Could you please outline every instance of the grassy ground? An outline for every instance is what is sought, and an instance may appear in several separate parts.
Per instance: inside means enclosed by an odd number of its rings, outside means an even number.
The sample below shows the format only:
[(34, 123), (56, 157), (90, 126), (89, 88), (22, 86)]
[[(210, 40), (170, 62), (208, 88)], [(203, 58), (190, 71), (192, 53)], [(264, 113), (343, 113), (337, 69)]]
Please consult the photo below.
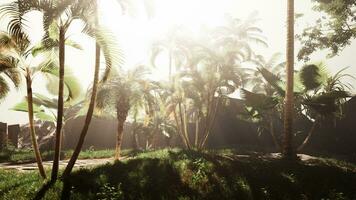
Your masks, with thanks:
[[(61, 195), (65, 199), (152, 199), (156, 200), (163, 199), (178, 199), (182, 200), (195, 199), (285, 199), (322, 199), (339, 200), (344, 199), (352, 200), (356, 199), (356, 165), (332, 159), (315, 159), (304, 162), (293, 163), (256, 154), (243, 157), (239, 156), (232, 150), (223, 150), (203, 153), (173, 149), (175, 150), (165, 150), (141, 153), (130, 159), (89, 169), (82, 169), (74, 172), (71, 177), (63, 182), (58, 182), (49, 189), (43, 199), (60, 199)], [(43, 183), (36, 173), (17, 173), (0, 170), (0, 199), (32, 199), (40, 189)]]

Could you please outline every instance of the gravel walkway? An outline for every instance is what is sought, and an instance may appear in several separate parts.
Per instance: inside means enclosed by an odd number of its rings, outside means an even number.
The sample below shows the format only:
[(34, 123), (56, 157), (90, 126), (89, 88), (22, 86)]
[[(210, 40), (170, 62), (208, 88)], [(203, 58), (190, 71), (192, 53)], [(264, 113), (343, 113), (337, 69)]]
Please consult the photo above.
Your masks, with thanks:
[[(90, 167), (98, 165), (102, 165), (108, 163), (113, 163), (115, 159), (111, 158), (104, 158), (102, 159), (89, 159), (77, 160), (75, 166), (75, 168), (79, 168)], [(11, 170), (28, 171), (37, 170), (37, 164), (35, 163), (14, 164), (9, 163), (0, 163), (0, 169)], [(51, 161), (44, 161), (43, 164), (45, 168), (51, 168), (53, 162)], [(69, 160), (61, 160), (59, 164), (60, 168), (64, 168), (67, 164)]]

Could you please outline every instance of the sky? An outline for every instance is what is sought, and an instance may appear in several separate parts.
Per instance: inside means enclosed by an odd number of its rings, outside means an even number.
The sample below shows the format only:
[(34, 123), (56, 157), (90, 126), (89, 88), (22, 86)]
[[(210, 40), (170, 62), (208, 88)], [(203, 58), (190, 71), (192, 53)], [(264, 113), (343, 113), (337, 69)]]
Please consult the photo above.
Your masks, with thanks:
[[(255, 11), (258, 12), (257, 16), (260, 20), (255, 24), (263, 30), (263, 34), (268, 40), (269, 48), (257, 48), (258, 53), (269, 56), (277, 52), (284, 54), (286, 45), (285, 41), (286, 35), (286, 0), (156, 0), (156, 16), (152, 19), (148, 20), (146, 16), (142, 14), (143, 7), (139, 7), (135, 9), (132, 16), (123, 16), (119, 6), (114, 0), (103, 0), (100, 5), (101, 13), (101, 17), (100, 22), (114, 33), (118, 41), (119, 47), (123, 50), (125, 57), (125, 63), (124, 68), (129, 68), (138, 64), (146, 62), (150, 43), (155, 39), (160, 39), (172, 24), (184, 24), (191, 29), (196, 29), (202, 24), (209, 26), (215, 26), (221, 24), (226, 14), (239, 18), (245, 18)], [(71, 39), (76, 41), (82, 45), (83, 51), (68, 49), (66, 53), (66, 63), (79, 78), (84, 92), (90, 84), (92, 78), (94, 61), (94, 41), (83, 35), (78, 33), (81, 29), (81, 24), (76, 22), (71, 27), (67, 35)], [(356, 43), (354, 40), (353, 43), (337, 56), (330, 59), (326, 58), (327, 52), (323, 51), (312, 55), (312, 61), (324, 61), (330, 71), (334, 73), (344, 67), (350, 67), (346, 72), (356, 76), (356, 66), (353, 66), (356, 61), (354, 54), (356, 51)], [(13, 89), (7, 98), (0, 103), (0, 122), (5, 122), (9, 124), (24, 123), (28, 123), (27, 114), (10, 110), (13, 105), (22, 100), (26, 93), (23, 87), (17, 91)], [(299, 0), (295, 2), (296, 4), (296, 13), (302, 13), (305, 15), (296, 22), (296, 33), (302, 32), (303, 28), (311, 25), (321, 15), (312, 11), (312, 4), (310, 0)], [(43, 32), (41, 21), (41, 14), (38, 12), (29, 13), (29, 21), (28, 26), (32, 41), (36, 42), (40, 40)], [(33, 92), (45, 93), (43, 79), (39, 78), (34, 81)], [(168, 74), (168, 68), (163, 67), (154, 71), (152, 76), (159, 78), (164, 74)], [(162, 58), (159, 64), (163, 65), (168, 61)], [(296, 63), (296, 69), (304, 64), (302, 63)], [(0, 25), (0, 29), (5, 29), (4, 23)], [(346, 80), (354, 85), (356, 81)], [(300, 47), (297, 43), (296, 50)], [(138, 2), (141, 0), (132, 0)]]

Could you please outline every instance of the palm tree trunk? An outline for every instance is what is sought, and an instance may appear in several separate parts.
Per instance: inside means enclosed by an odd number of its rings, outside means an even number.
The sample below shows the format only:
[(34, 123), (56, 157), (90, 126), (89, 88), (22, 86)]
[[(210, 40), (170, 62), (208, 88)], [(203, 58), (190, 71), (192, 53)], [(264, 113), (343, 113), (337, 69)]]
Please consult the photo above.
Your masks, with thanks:
[(59, 164), (60, 155), (61, 143), (61, 132), (63, 123), (64, 95), (64, 84), (65, 52), (65, 28), (61, 25), (59, 32), (59, 81), (58, 98), (57, 119), (56, 134), (55, 149), (53, 163), (51, 178), (52, 182), (56, 180), (58, 176)]
[(188, 144), (187, 139), (186, 139), (180, 124), (178, 118), (176, 111), (174, 109), (173, 114), (174, 112), (174, 118), (177, 126), (177, 130), (179, 134), (180, 135), (182, 140), (184, 143), (186, 148), (189, 149), (190, 149), (190, 145)]
[(117, 102), (116, 108), (118, 124), (117, 129), (117, 136), (116, 145), (115, 156), (115, 160), (119, 160), (120, 159), (120, 155), (122, 142), (123, 134), (124, 124), (128, 115), (128, 114), (130, 107), (129, 103), (129, 99), (125, 99), (125, 97), (121, 97), (123, 98)]
[(169, 50), (169, 79), (171, 82), (172, 78), (172, 53), (170, 49)]
[(116, 145), (115, 156), (115, 160), (119, 160), (120, 159), (121, 147), (122, 142), (123, 132), (124, 121), (120, 120), (118, 120), (117, 135)]
[(297, 151), (299, 151), (303, 150), (303, 149), (308, 143), (309, 142), (312, 135), (313, 134), (316, 127), (318, 123), (318, 120), (315, 120), (310, 130), (309, 131), (307, 136), (303, 142), (297, 149)]
[(183, 128), (181, 128), (184, 135), (187, 143), (190, 149), (191, 145), (190, 140), (189, 141), (189, 136), (187, 132), (187, 124), (185, 122), (186, 120), (184, 119), (186, 119), (182, 109), (182, 106), (180, 102), (178, 103), (179, 115), (179, 116), (181, 124), (181, 127)]
[(287, 80), (287, 85), (285, 97), (284, 116), (284, 130), (283, 149), (283, 153), (282, 151), (284, 157), (289, 159), (293, 159), (296, 155), (294, 151), (292, 143), (293, 135), (293, 96), (294, 69), (294, 0), (288, 0), (287, 6), (288, 8), (287, 13), (287, 48), (286, 52), (287, 62), (286, 66)]
[(195, 129), (195, 147), (198, 147), (199, 135), (199, 123), (200, 117), (199, 112), (195, 114), (198, 116), (196, 116)]
[(134, 150), (139, 150), (140, 148), (138, 134), (136, 128), (137, 127), (135, 127), (132, 134), (133, 134), (133, 144)]
[[(220, 98), (217, 98), (216, 103), (214, 108), (212, 108), (213, 111), (211, 115), (212, 115), (212, 119), (206, 119), (210, 121), (208, 121), (208, 125), (204, 138), (203, 136), (203, 140), (200, 147), (201, 149), (204, 148), (204, 147), (212, 129), (216, 119), (216, 117), (218, 110), (220, 102)], [(214, 105), (213, 103), (211, 104)], [(215, 101), (211, 101), (213, 102)]]
[(95, 64), (95, 70), (94, 74), (93, 87), (90, 101), (88, 110), (86, 116), (85, 122), (79, 138), (78, 142), (74, 151), (71, 157), (63, 174), (64, 178), (65, 177), (69, 176), (81, 151), (84, 141), (90, 125), (94, 110), (98, 86), (99, 79), (100, 61), (100, 48), (98, 44), (96, 43)]
[(277, 138), (276, 137), (274, 129), (274, 124), (272, 119), (271, 118), (269, 125), (270, 133), (272, 137), (272, 139), (277, 150), (279, 151), (281, 148), (281, 146)]
[[(26, 75), (27, 95), (28, 109), (28, 113), (30, 129), (30, 133), (33, 147), (35, 154), (37, 164), (40, 174), (43, 179), (46, 179), (46, 174), (43, 165), (41, 156), (38, 145), (36, 135), (34, 126), (33, 107), (32, 85), (32, 83), (31, 77), (29, 74), (27, 75)], [(31, 72), (26, 72), (29, 73)]]
[(206, 113), (207, 113), (205, 117), (205, 122), (204, 127), (202, 133), (202, 141), (199, 141), (199, 144), (198, 149), (201, 149), (202, 148), (202, 144), (208, 130), (209, 124), (211, 113), (211, 112), (213, 105), (214, 96), (211, 96), (210, 93), (211, 93), (210, 90), (208, 90), (207, 95), (208, 99), (207, 97), (207, 108)]

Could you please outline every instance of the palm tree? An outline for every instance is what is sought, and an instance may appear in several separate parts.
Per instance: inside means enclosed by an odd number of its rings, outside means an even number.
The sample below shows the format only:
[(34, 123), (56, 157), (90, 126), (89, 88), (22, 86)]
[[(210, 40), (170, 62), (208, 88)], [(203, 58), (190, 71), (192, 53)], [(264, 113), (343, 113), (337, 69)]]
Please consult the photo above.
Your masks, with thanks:
[(244, 101), (245, 108), (245, 112), (239, 113), (240, 117), (241, 118), (250, 122), (256, 123), (258, 127), (258, 134), (261, 135), (264, 131), (268, 131), (271, 136), (276, 149), (280, 150), (281, 145), (279, 140), (276, 135), (275, 126), (276, 122), (280, 119), (279, 111), (280, 113), (280, 98), (277, 96), (266, 94), (265, 93), (251, 92), (245, 89), (241, 89), (241, 95)]
[[(96, 4), (91, 1), (80, 0), (56, 1), (39, 1), (39, 0), (34, 3), (29, 5), (21, 1), (22, 6), (26, 10), (39, 10), (43, 12), (44, 20), (43, 19), (46, 32), (43, 42), (45, 46), (55, 43), (59, 43), (59, 76), (58, 101), (56, 135), (55, 152), (51, 178), (54, 182), (57, 179), (58, 173), (61, 137), (63, 122), (63, 109), (64, 103), (63, 99), (64, 91), (64, 83), (65, 51), (65, 44), (68, 38), (66, 38), (66, 33), (73, 21), (78, 19), (85, 23), (83, 32), (91, 36), (96, 37), (104, 31), (99, 31), (99, 27), (91, 25), (95, 23), (95, 6)], [(107, 68), (105, 72), (104, 79), (106, 79), (110, 71), (111, 63), (112, 65), (111, 59), (106, 59), (112, 55), (107, 49), (110, 43), (106, 43), (106, 45), (101, 45), (106, 48), (103, 49), (106, 60)], [(94, 82), (98, 83), (99, 63), (100, 50), (97, 45), (96, 52), (96, 69), (94, 75)], [(58, 40), (54, 40), (48, 36), (52, 33), (49, 27), (53, 25), (57, 27), (57, 31), (59, 36)], [(89, 126), (93, 106), (91, 106), (88, 111), (88, 115), (85, 126)], [(85, 135), (87, 128), (84, 126), (82, 135)], [(103, 40), (98, 39), (97, 43), (103, 42)], [(91, 101), (95, 101), (95, 97), (91, 97)], [(74, 163), (76, 159), (75, 156), (73, 157)], [(121, 55), (120, 51), (117, 55)], [(92, 95), (95, 96), (95, 91)]]
[[(103, 112), (107, 114), (110, 113), (116, 115), (118, 123), (116, 144), (115, 159), (118, 160), (120, 156), (124, 124), (128, 116), (131, 107), (136, 107), (138, 104), (141, 107), (145, 107), (145, 105), (151, 108), (153, 104), (154, 98), (151, 92), (154, 87), (153, 83), (144, 78), (148, 71), (142, 66), (136, 68), (125, 73), (121, 72), (120, 75), (115, 76), (105, 84), (101, 86), (98, 92), (97, 96), (97, 100), (96, 107)], [(115, 109), (114, 113), (111, 112)]]
[[(52, 48), (53, 44), (58, 44), (59, 50), (59, 75), (58, 98), (57, 120), (56, 131), (56, 139), (54, 160), (53, 161), (52, 176), (51, 178), (53, 181), (57, 179), (58, 169), (60, 150), (62, 127), (63, 116), (64, 94), (64, 85), (65, 51), (66, 33), (70, 25), (74, 19), (82, 14), (82, 10), (79, 9), (78, 3), (77, 6), (71, 5), (75, 2), (79, 3), (79, 0), (65, 1), (58, 1), (48, 0), (50, 1), (33, 0), (27, 1), (23, 0), (19, 0), (10, 3), (3, 7), (3, 11), (9, 13), (9, 15), (18, 15), (17, 21), (21, 22), (24, 15), (29, 12), (33, 10), (40, 10), (43, 14), (43, 20), (45, 32), (45, 35), (43, 40), (44, 48)], [(51, 31), (50, 26), (57, 27), (58, 34), (58, 38), (54, 39), (50, 37)]]
[[(185, 145), (188, 149), (195, 147), (199, 149), (204, 147), (209, 136), (214, 123), (219, 106), (224, 98), (235, 91), (239, 87), (245, 84), (248, 79), (248, 75), (245, 69), (242, 65), (243, 62), (251, 61), (253, 52), (250, 47), (251, 41), (266, 45), (264, 38), (260, 35), (261, 30), (253, 26), (254, 19), (251, 17), (244, 22), (231, 18), (227, 26), (217, 28), (212, 30), (204, 29), (199, 38), (181, 39), (174, 48), (176, 52), (180, 51), (183, 56), (177, 56), (175, 60), (184, 65), (181, 70), (171, 79), (172, 83), (166, 91), (168, 93), (165, 98), (167, 110), (167, 115), (170, 115), (175, 121), (178, 133)], [(195, 135), (194, 142), (190, 141), (188, 130), (188, 123), (195, 123)]]
[(344, 77), (350, 77), (354, 79), (351, 75), (341, 73), (347, 68), (342, 69), (333, 76), (327, 75), (329, 74), (321, 62), (318, 64), (311, 64), (303, 66), (299, 73), (299, 78), (304, 88), (304, 93), (302, 97), (303, 110), (305, 114), (313, 123), (313, 124), (307, 135), (301, 144), (297, 147), (297, 151), (302, 151), (305, 146), (307, 145), (317, 126), (322, 124), (322, 122), (328, 119), (333, 118), (331, 119), (341, 118), (343, 115), (342, 107), (341, 105), (346, 102), (346, 98), (352, 97), (348, 91), (350, 91), (352, 87), (350, 87), (346, 84), (342, 83), (341, 80)]
[(99, 21), (97, 0), (92, 0), (91, 5), (93, 5), (93, 16), (94, 16), (92, 25), (88, 23), (87, 26), (87, 32), (94, 37), (96, 41), (95, 54), (95, 67), (92, 90), (89, 105), (86, 116), (85, 122), (82, 130), (77, 144), (73, 153), (63, 174), (64, 177), (68, 176), (71, 172), (80, 153), (82, 147), (94, 112), (95, 104), (97, 96), (97, 92), (99, 83), (100, 57), (101, 51), (103, 51), (106, 63), (106, 66), (104, 74), (102, 78), (102, 82), (106, 82), (110, 75), (112, 66), (119, 65), (123, 63), (122, 54), (117, 48), (117, 44), (113, 39), (113, 35), (110, 35), (110, 31), (106, 30), (99, 26)]
[(173, 67), (175, 71), (180, 69), (184, 66), (188, 66), (189, 56), (189, 50), (185, 44), (184, 43), (184, 39), (182, 35), (182, 27), (174, 27), (167, 33), (166, 38), (160, 40), (153, 43), (152, 48), (151, 63), (153, 66), (157, 66), (156, 63), (157, 58), (161, 53), (166, 52), (168, 53), (168, 67), (169, 71), (168, 75), (170, 81), (171, 80), (173, 73)]
[(282, 96), (278, 94), (285, 95), (284, 91), (281, 86), (284, 84), (281, 80), (282, 77), (285, 77), (284, 73), (285, 63), (280, 61), (281, 53), (274, 53), (269, 59), (265, 59), (262, 55), (254, 55), (250, 62), (257, 67), (256, 69), (252, 69), (249, 78), (247, 86), (251, 87), (251, 91), (244, 89), (241, 90), (241, 95), (245, 103), (245, 112), (241, 113), (240, 117), (245, 120), (258, 124), (258, 132), (260, 136), (265, 130), (271, 134), (276, 149), (281, 150), (281, 144), (275, 130), (275, 125), (282, 120), (280, 113), (282, 112), (281, 105)]
[[(178, 132), (187, 148), (195, 147), (201, 149), (204, 147), (212, 129), (214, 124), (218, 109), (224, 97), (232, 93), (243, 83), (240, 77), (239, 63), (231, 64), (230, 59), (226, 59), (226, 54), (214, 51), (212, 49), (199, 45), (194, 48), (191, 55), (193, 55), (191, 63), (194, 63), (194, 67), (178, 73), (173, 80), (174, 84), (172, 89), (167, 91), (171, 93), (169, 94), (166, 103), (168, 115), (172, 115), (175, 120)], [(189, 123), (195, 123), (195, 135), (194, 142), (191, 142), (188, 131), (188, 127)]]
[(260, 45), (264, 47), (268, 47), (266, 39), (262, 34), (262, 30), (254, 25), (258, 20), (256, 17), (257, 13), (253, 12), (248, 16), (246, 20), (242, 20), (228, 16), (226, 20), (227, 24), (224, 26), (217, 27), (212, 34), (213, 38), (216, 42), (217, 48), (221, 48), (226, 49), (230, 52), (231, 58), (239, 58), (240, 60), (251, 61), (253, 53), (251, 45), (254, 44)]
[[(297, 78), (294, 85), (301, 87), (295, 87), (293, 92), (295, 100), (294, 110), (295, 116), (305, 116), (313, 123), (306, 136), (296, 150), (301, 151), (308, 143), (317, 126), (324, 120), (332, 118), (342, 117), (342, 112), (341, 105), (345, 102), (346, 98), (351, 97), (348, 91), (350, 91), (352, 87), (341, 82), (342, 77), (353, 77), (347, 74), (342, 73), (345, 69), (341, 70), (333, 76), (328, 75), (326, 68), (321, 64), (310, 64), (302, 67), (302, 68), (298, 73), (299, 80)], [(247, 112), (242, 114), (243, 116), (251, 121), (256, 122), (265, 129), (269, 129), (265, 127), (270, 125), (269, 130), (277, 147), (279, 146), (279, 142), (273, 134), (274, 132), (272, 122), (276, 119), (280, 119), (279, 113), (283, 110), (279, 105), (281, 105), (283, 101), (283, 97), (285, 93), (283, 86), (285, 83), (281, 78), (278, 73), (273, 73), (266, 68), (260, 68), (259, 71), (265, 81), (264, 85), (270, 85), (263, 88), (268, 88), (269, 93), (266, 91), (262, 93), (250, 92), (242, 88), (242, 97), (244, 98)]]
[[(45, 117), (45, 113), (38, 114), (38, 109), (34, 108), (34, 102), (32, 88), (32, 83), (34, 79), (38, 74), (42, 74), (43, 77), (48, 78), (48, 82), (47, 87), (50, 92), (55, 84), (54, 80), (58, 80), (58, 66), (54, 55), (54, 51), (44, 53), (45, 59), (36, 66), (31, 66), (31, 58), (35, 55), (31, 53), (38, 52), (39, 46), (31, 46), (25, 35), (22, 35), (22, 40), (13, 35), (12, 36), (4, 33), (0, 35), (3, 48), (0, 53), (1, 54), (0, 58), (1, 62), (10, 66), (10, 64), (17, 68), (19, 70), (26, 80), (27, 95), (26, 106), (19, 106), (27, 111), (28, 113), (30, 128), (30, 133), (37, 162), (40, 173), (43, 178), (46, 178), (45, 172), (43, 168), (42, 161), (37, 142), (34, 126), (34, 115)], [(79, 88), (76, 80), (69, 78), (73, 76), (67, 76), (65, 83), (66, 94), (68, 94), (67, 101), (74, 99), (80, 96), (80, 88)]]
[(287, 57), (286, 66), (287, 83), (286, 90), (285, 98), (284, 115), (284, 130), (283, 147), (282, 152), (284, 157), (289, 159), (293, 159), (296, 155), (294, 150), (292, 141), (293, 135), (293, 102), (294, 96), (293, 98), (294, 68), (294, 0), (288, 0), (287, 5), (287, 42), (286, 59)]
[[(28, 65), (27, 66), (25, 60), (30, 56), (31, 52), (39, 51), (39, 49), (45, 49), (41, 48), (30, 47), (30, 42), (27, 35), (23, 30), (23, 21), (25, 20), (23, 17), (26, 13), (33, 9), (37, 4), (40, 4), (40, 2), (34, 1), (16, 1), (8, 4), (3, 5), (0, 9), (2, 16), (10, 17), (10, 22), (8, 26), (9, 35), (6, 34), (2, 35), (2, 43), (7, 50), (14, 51), (19, 57), (13, 57), (7, 58), (15, 61), (16, 65), (20, 65), (25, 74), (27, 86), (28, 102), (29, 116), (31, 135), (37, 162), (42, 177), (46, 177), (42, 164), (41, 157), (39, 152), (36, 138), (33, 125), (33, 115), (32, 92), (32, 79), (33, 73)], [(56, 46), (53, 42), (46, 48), (50, 49)], [(54, 64), (49, 61), (47, 64), (51, 66)], [(47, 69), (47, 72), (51, 71), (53, 73), (54, 71), (48, 70), (45, 66), (40, 66)], [(50, 35), (47, 36), (50, 38)]]

